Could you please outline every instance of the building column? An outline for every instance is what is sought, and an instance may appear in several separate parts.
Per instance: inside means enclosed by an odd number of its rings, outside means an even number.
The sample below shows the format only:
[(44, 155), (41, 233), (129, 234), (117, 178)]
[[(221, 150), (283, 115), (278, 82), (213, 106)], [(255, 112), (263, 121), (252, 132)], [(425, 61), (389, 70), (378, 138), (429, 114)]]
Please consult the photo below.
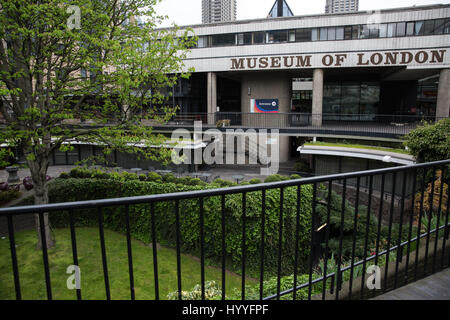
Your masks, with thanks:
[(312, 112), (312, 126), (322, 126), (323, 101), (323, 86), (324, 74), (323, 69), (315, 69), (313, 73), (313, 89)]
[(207, 102), (208, 124), (210, 125), (214, 125), (215, 123), (215, 116), (214, 116), (217, 111), (217, 77), (216, 73), (210, 72), (207, 75)]
[(450, 69), (443, 69), (440, 74), (438, 92), (436, 111), (436, 119), (444, 118), (450, 116)]

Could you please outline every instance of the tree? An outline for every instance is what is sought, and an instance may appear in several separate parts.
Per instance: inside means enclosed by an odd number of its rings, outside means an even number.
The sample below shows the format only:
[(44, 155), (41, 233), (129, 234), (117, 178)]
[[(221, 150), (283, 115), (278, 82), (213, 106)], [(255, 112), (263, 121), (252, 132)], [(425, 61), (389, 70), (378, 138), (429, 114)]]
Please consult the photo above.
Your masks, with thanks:
[[(164, 89), (175, 84), (179, 77), (188, 77), (191, 70), (185, 70), (183, 59), (196, 40), (191, 30), (180, 31), (176, 26), (166, 29), (157, 29), (158, 24), (165, 18), (156, 15), (154, 7), (161, 0), (0, 0), (0, 112), (6, 122), (0, 133), (0, 142), (17, 145), (25, 156), (30, 169), (35, 191), (35, 204), (48, 204), (48, 194), (46, 179), (50, 156), (54, 150), (68, 151), (76, 140), (104, 145), (104, 155), (116, 150), (135, 153), (139, 156), (167, 161), (169, 149), (145, 149), (140, 146), (160, 144), (166, 139), (153, 133), (149, 121), (163, 121), (172, 116), (175, 110), (164, 106), (165, 98)], [(43, 217), (48, 248), (53, 245), (47, 213)], [(39, 219), (35, 218), (39, 236)], [(42, 246), (38, 235), (38, 247)]]

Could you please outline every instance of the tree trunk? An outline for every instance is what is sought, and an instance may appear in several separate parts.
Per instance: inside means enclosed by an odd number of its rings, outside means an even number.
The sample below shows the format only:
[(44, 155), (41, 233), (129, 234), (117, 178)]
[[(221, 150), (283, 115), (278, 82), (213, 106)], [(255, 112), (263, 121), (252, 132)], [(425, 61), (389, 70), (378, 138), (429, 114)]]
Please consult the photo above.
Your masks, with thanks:
[[(49, 200), (48, 193), (48, 188), (46, 184), (46, 180), (48, 165), (48, 159), (40, 159), (42, 160), (29, 161), (30, 170), (33, 182), (34, 190), (35, 191), (34, 200), (35, 205), (43, 205), (48, 204)], [(51, 229), (48, 213), (43, 213), (43, 220), (44, 226), (46, 245), (47, 249), (48, 249), (54, 246), (55, 242)], [(40, 250), (42, 249), (42, 241), (41, 222), (39, 216), (39, 214), (35, 214), (35, 222), (37, 234), (37, 249)]]

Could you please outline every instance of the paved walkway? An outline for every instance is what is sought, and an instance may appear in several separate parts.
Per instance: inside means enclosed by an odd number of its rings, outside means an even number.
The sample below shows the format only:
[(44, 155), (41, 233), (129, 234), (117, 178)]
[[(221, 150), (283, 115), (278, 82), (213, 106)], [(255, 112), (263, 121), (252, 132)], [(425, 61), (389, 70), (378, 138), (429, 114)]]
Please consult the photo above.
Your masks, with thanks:
[(450, 268), (441, 272), (398, 289), (375, 298), (372, 300), (450, 300)]

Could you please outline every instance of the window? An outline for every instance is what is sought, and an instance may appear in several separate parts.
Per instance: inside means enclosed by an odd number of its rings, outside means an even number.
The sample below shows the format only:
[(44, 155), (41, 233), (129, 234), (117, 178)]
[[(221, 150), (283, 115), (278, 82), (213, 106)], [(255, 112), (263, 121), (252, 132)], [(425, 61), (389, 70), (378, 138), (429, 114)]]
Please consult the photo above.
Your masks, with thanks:
[(328, 39), (326, 40), (336, 40), (336, 29), (335, 27), (331, 27), (329, 28), (328, 29)]
[(394, 23), (390, 23), (389, 25), (388, 23), (387, 36), (388, 37), (395, 37), (396, 31), (396, 24)]
[(415, 24), (415, 35), (418, 36), (422, 36), (424, 33), (424, 21), (417, 21)]
[(360, 37), (358, 38), (362, 39), (366, 39), (369, 38), (369, 31), (370, 33), (369, 26), (367, 25), (363, 25), (360, 30)]
[(388, 37), (387, 36), (387, 29), (388, 25), (386, 24), (380, 24), (379, 27), (379, 37), (382, 38)]
[(200, 36), (198, 37), (197, 46), (199, 48), (205, 48), (207, 43), (207, 37), (205, 36)]
[(319, 37), (318, 36), (318, 29), (312, 29), (311, 32), (311, 40), (313, 41), (317, 41)]
[(358, 39), (359, 37), (360, 30), (359, 32), (360, 27), (358, 24), (357, 26), (353, 26), (352, 29), (352, 39)]
[(408, 22), (406, 26), (406, 35), (408, 36), (412, 36), (414, 35), (415, 23), (413, 22)]
[(236, 43), (235, 34), (221, 34), (217, 35), (212, 35), (211, 38), (211, 44), (213, 47), (222, 46), (226, 46), (235, 45)]
[(343, 40), (344, 38), (344, 28), (342, 27), (337, 27), (336, 30), (336, 40)]
[(445, 25), (445, 19), (440, 19), (435, 21), (435, 30), (434, 34), (436, 35), (443, 34)]
[(447, 19), (446, 22), (446, 24), (444, 28), (444, 33), (446, 34), (450, 34), (450, 19)]
[(427, 20), (429, 21), (425, 21), (424, 26), (424, 35), (433, 35), (434, 33), (434, 27), (435, 21), (433, 20)]
[(311, 35), (311, 29), (297, 29), (295, 38), (297, 42), (307, 42), (312, 40)]
[(351, 40), (352, 38), (352, 27), (350, 26), (344, 28), (344, 39), (347, 40)]
[(399, 22), (401, 23), (397, 23), (397, 27), (396, 36), (401, 37), (401, 36), (405, 36), (406, 28), (406, 23), (404, 22)]
[(239, 33), (241, 34), (237, 34), (237, 44), (240, 45), (251, 45), (252, 43), (252, 33)]
[(379, 29), (379, 25), (374, 24), (369, 26), (369, 33), (370, 31), (369, 36), (371, 38), (379, 38), (379, 33), (380, 33)]
[(287, 42), (288, 40), (288, 34), (287, 30), (283, 30), (279, 31), (278, 30), (276, 31), (271, 31), (267, 32), (267, 43), (276, 43)]
[(295, 30), (290, 30), (289, 33), (289, 42), (295, 42), (296, 40)]
[(264, 43), (265, 33), (263, 32), (255, 32), (253, 35), (253, 43), (256, 44), (262, 44)]
[(322, 41), (327, 40), (328, 32), (328, 28), (320, 28), (319, 31), (320, 29), (320, 34), (319, 39)]

